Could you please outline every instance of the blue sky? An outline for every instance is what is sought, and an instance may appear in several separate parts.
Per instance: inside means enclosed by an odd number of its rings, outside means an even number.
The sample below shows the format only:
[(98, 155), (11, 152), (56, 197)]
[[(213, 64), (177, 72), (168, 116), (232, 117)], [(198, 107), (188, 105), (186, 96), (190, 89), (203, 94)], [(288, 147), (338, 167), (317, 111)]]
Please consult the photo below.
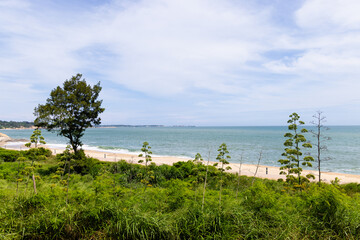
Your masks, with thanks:
[(289, 114), (297, 111), (307, 123), (317, 110), (322, 110), (327, 117), (329, 125), (358, 125), (360, 121), (360, 14), (360, 1), (356, 0), (259, 0), (255, 1), (239, 0), (160, 0), (115, 1), (85, 0), (80, 1), (0, 0), (0, 120), (34, 120), (33, 109), (40, 103), (44, 103), (51, 90), (76, 73), (82, 73), (84, 78), (92, 84), (100, 81), (103, 88), (101, 95), (106, 110), (102, 115), (102, 124), (153, 124), (176, 125), (224, 125), (228, 126), (247, 125), (285, 125)]

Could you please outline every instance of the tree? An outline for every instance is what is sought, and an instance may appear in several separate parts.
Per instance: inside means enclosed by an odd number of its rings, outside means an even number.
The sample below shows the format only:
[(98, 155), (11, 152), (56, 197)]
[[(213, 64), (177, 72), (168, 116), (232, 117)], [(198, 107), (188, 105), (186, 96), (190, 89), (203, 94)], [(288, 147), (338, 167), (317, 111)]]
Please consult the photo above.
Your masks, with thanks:
[(46, 143), (44, 140), (44, 138), (41, 133), (41, 130), (37, 128), (37, 129), (34, 130), (33, 133), (30, 138), (30, 142), (25, 144), (25, 146), (30, 148), (32, 143), (34, 143), (36, 149), (39, 143), (43, 144), (47, 144)]
[(105, 109), (101, 107), (102, 100), (97, 100), (100, 92), (101, 91), (100, 82), (92, 87), (86, 83), (85, 79), (81, 80), (82, 76), (80, 73), (70, 79), (65, 81), (62, 88), (59, 86), (51, 91), (50, 96), (44, 105), (39, 105), (35, 109), (34, 114), (36, 118), (34, 122), (35, 126), (45, 128), (49, 131), (56, 132), (60, 135), (68, 138), (70, 144), (76, 155), (78, 148), (82, 146), (81, 138), (87, 128), (92, 127), (101, 123), (101, 119), (99, 116)]
[(321, 161), (324, 160), (321, 156), (322, 152), (327, 150), (327, 146), (323, 144), (326, 140), (331, 140), (331, 138), (324, 135), (323, 136), (323, 131), (329, 130), (330, 129), (322, 124), (327, 121), (325, 115), (324, 117), (321, 111), (317, 111), (315, 115), (313, 115), (314, 120), (310, 122), (314, 125), (315, 125), (316, 130), (310, 130), (310, 131), (316, 139), (316, 142), (312, 144), (315, 145), (317, 152), (316, 156), (318, 164), (318, 170), (319, 176), (318, 181), (320, 184), (321, 180)]
[[(300, 116), (296, 113), (294, 113), (289, 116), (288, 125), (288, 129), (292, 132), (285, 133), (284, 137), (288, 139), (284, 142), (285, 152), (281, 155), (287, 158), (278, 160), (281, 164), (280, 170), (280, 174), (286, 175), (288, 181), (293, 182), (297, 181), (300, 186), (303, 181), (307, 181), (311, 178), (315, 177), (311, 174), (306, 175), (306, 179), (301, 177), (302, 169), (301, 165), (304, 166), (312, 167), (311, 161), (315, 159), (311, 156), (305, 156), (301, 158), (303, 154), (300, 147), (307, 148), (312, 148), (312, 144), (308, 143), (303, 133), (309, 132), (304, 128), (299, 128), (300, 126), (305, 124), (304, 122), (299, 120)], [(295, 177), (291, 174), (298, 175)]]
[[(154, 172), (148, 170), (148, 162), (152, 162), (152, 158), (150, 154), (152, 154), (151, 147), (150, 147), (148, 142), (144, 142), (142, 147), (141, 150), (144, 153), (137, 155), (140, 157), (144, 157), (145, 159), (145, 170), (144, 175), (140, 174), (139, 176), (142, 178), (141, 181), (145, 186), (145, 191), (147, 187), (147, 186), (151, 186), (150, 181), (155, 178), (154, 177), (153, 174)], [(139, 160), (138, 163), (140, 163), (144, 162), (144, 160)]]
[[(152, 160), (150, 153), (151, 155), (152, 153), (150, 149), (152, 148), (150, 147), (148, 142), (144, 142), (142, 147), (141, 150), (144, 153), (140, 154), (139, 153), (139, 157), (143, 157), (145, 158), (145, 166), (147, 167), (148, 162), (151, 162)], [(144, 162), (143, 160), (139, 160), (138, 162), (140, 163)]]
[(230, 170), (232, 168), (229, 166), (225, 168), (223, 166), (229, 164), (228, 159), (230, 159), (229, 151), (227, 149), (227, 145), (224, 143), (222, 143), (219, 147), (218, 152), (219, 152), (217, 158), (216, 158), (221, 164), (221, 166), (222, 167), (218, 168), (221, 172), (220, 186), (219, 197), (219, 206), (221, 206), (221, 196), (222, 190), (223, 176), (224, 174), (222, 173), (226, 170)]

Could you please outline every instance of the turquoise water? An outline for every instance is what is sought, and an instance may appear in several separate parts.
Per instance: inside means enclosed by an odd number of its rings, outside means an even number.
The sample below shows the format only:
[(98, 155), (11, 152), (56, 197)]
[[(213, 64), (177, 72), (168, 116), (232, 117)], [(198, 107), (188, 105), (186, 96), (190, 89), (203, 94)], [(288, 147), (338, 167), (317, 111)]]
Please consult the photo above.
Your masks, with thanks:
[[(275, 126), (277, 127), (129, 127), (107, 128), (96, 128), (88, 129), (83, 138), (84, 148), (114, 152), (120, 152), (125, 153), (129, 152), (138, 153), (144, 141), (149, 142), (154, 155), (176, 156), (193, 158), (197, 152), (201, 153), (204, 157), (211, 151), (211, 160), (215, 161), (218, 146), (224, 142), (227, 144), (230, 155), (232, 157), (231, 162), (239, 163), (241, 154), (243, 157), (243, 163), (255, 164), (261, 150), (263, 154), (261, 165), (278, 166), (277, 160), (281, 158), (281, 154), (284, 148), (283, 143), (285, 139), (283, 135), (287, 131), (287, 127)], [(325, 143), (328, 147), (328, 151), (324, 153), (324, 157), (331, 157), (332, 159), (322, 162), (322, 171), (329, 171), (356, 174), (360, 174), (360, 126), (334, 126), (324, 133), (333, 139)], [(43, 130), (43, 135), (48, 144), (65, 146), (66, 139), (55, 134)], [(28, 139), (33, 130), (0, 130), (4, 133), (13, 138), (24, 138)], [(306, 136), (308, 140), (314, 140), (309, 132)], [(315, 149), (311, 149), (310, 154), (315, 155)], [(314, 162), (314, 169), (318, 165)]]

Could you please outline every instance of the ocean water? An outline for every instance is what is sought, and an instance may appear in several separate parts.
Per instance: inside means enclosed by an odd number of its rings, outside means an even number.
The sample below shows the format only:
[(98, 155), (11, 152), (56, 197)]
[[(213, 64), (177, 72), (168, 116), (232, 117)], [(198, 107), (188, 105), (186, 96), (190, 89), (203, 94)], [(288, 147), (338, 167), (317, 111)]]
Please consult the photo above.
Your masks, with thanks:
[[(284, 134), (287, 130), (287, 126), (278, 126), (270, 127), (266, 127), (128, 127), (106, 128), (92, 128), (87, 130), (83, 138), (84, 148), (109, 152), (124, 153), (133, 153), (138, 154), (144, 141), (148, 141), (152, 149), (153, 155), (174, 156), (189, 158), (193, 158), (196, 153), (200, 153), (206, 160), (210, 150), (210, 160), (215, 161), (218, 147), (221, 143), (226, 143), (231, 157), (230, 162), (239, 163), (242, 155), (242, 163), (257, 164), (259, 153), (262, 152), (262, 158), (260, 164), (272, 166), (280, 166), (277, 160), (281, 158), (281, 154), (284, 148), (283, 143), (285, 141)], [(327, 171), (356, 174), (360, 174), (360, 126), (331, 126), (329, 130), (323, 133), (332, 139), (323, 143), (327, 145), (328, 151), (323, 152), (323, 157), (329, 157), (330, 159), (322, 162), (322, 171)], [(48, 145), (60, 147), (66, 145), (68, 139), (43, 130), (43, 135)], [(14, 139), (29, 139), (33, 130), (25, 129), (23, 130), (0, 130)], [(306, 138), (311, 141), (315, 141), (310, 132), (306, 133)], [(315, 149), (305, 150), (315, 157)], [(313, 169), (316, 170), (317, 163), (313, 162)], [(306, 125), (307, 130), (312, 128)]]

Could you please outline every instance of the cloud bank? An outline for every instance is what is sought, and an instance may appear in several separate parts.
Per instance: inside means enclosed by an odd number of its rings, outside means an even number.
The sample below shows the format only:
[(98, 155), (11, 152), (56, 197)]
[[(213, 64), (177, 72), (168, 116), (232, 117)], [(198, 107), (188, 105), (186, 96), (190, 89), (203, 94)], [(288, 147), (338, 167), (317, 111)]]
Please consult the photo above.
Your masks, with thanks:
[[(41, 1), (11, 0), (1, 0), (0, 5), (0, 93), (1, 119), (31, 120), (33, 108), (39, 103), (44, 102), (52, 89), (80, 71), (90, 83), (102, 82), (104, 103), (107, 110), (103, 116), (104, 123), (149, 124), (232, 125), (275, 125), (284, 124), (289, 113), (297, 110), (309, 118), (316, 109), (323, 109), (333, 124), (356, 124), (360, 120), (357, 90), (360, 86), (358, 79), (360, 74), (360, 18), (357, 13), (360, 8), (358, 1), (320, 0), (296, 1), (292, 5), (279, 2), (265, 5), (263, 1), (199, 0), (84, 1), (76, 3), (57, 1), (45, 4)], [(353, 113), (351, 122), (347, 115)]]

